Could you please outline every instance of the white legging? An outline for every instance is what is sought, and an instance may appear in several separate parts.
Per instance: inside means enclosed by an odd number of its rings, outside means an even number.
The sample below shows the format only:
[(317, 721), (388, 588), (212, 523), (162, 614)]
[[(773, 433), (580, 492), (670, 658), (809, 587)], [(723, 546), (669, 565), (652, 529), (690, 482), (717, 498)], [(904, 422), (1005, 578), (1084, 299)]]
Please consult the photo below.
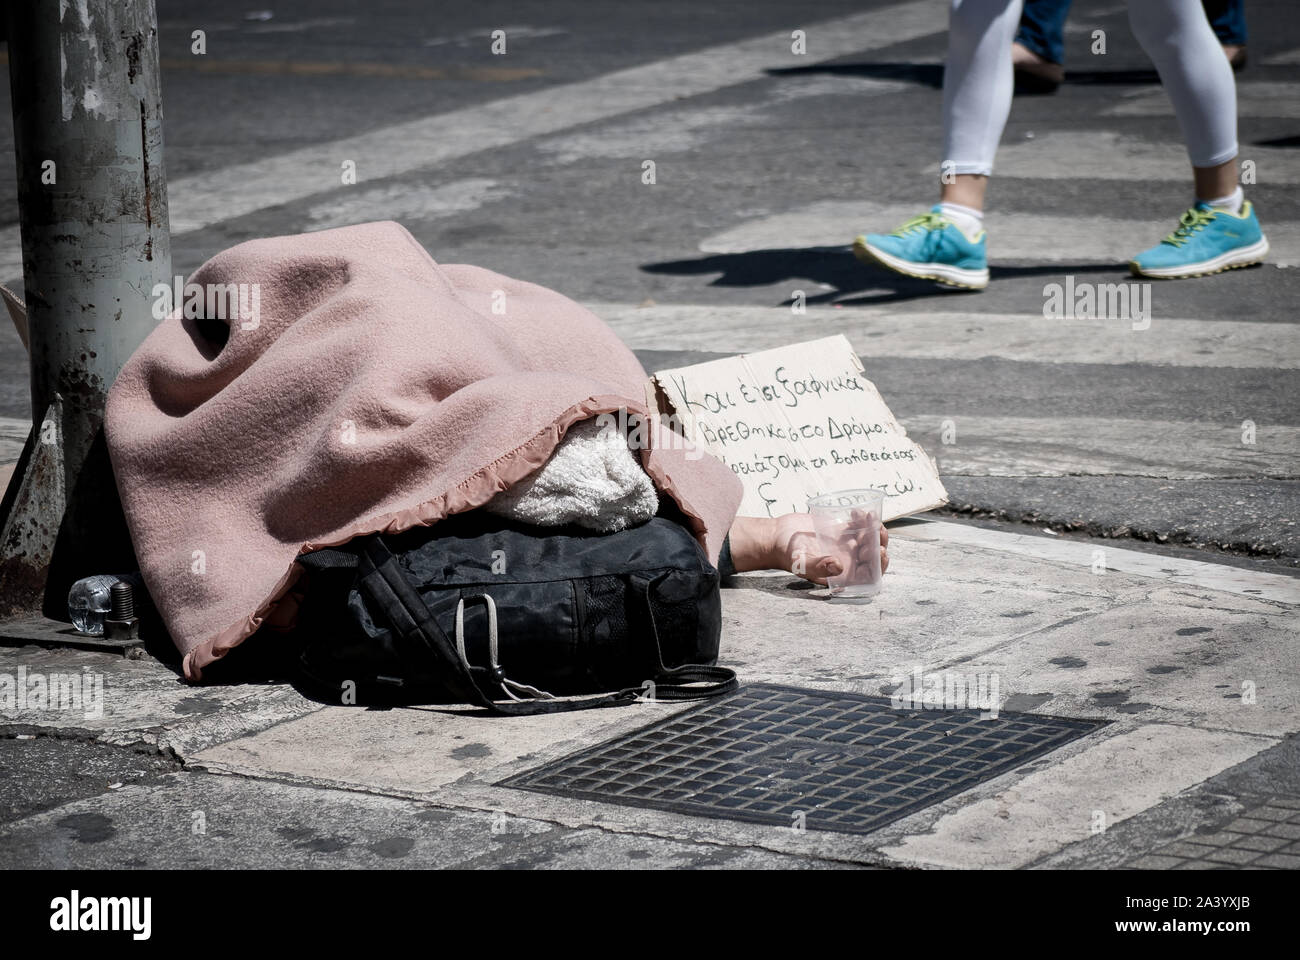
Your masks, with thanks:
[[(1200, 0), (1129, 0), (1128, 13), (1133, 33), (1154, 64), (1175, 109), (1193, 167), (1212, 167), (1233, 159), (1237, 154), (1235, 85), (1232, 70), (1207, 19)], [(1023, 0), (951, 0), (948, 55), (945, 69), (943, 111), (945, 139), (942, 171), (958, 174), (991, 174), (996, 150), (1008, 117), (1013, 93), (1013, 72), (1010, 49), (1020, 19)]]

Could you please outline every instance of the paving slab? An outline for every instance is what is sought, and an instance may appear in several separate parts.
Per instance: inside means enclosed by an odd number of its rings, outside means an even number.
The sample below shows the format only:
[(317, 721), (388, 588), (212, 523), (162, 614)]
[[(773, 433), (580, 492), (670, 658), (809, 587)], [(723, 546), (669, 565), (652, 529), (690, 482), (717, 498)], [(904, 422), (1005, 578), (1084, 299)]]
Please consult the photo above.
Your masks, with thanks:
[(493, 717), (478, 709), (426, 707), (380, 709), (328, 706), (314, 713), (195, 753), (191, 765), (213, 771), (281, 777), (316, 784), (329, 784), (404, 796), (431, 796), (460, 779), (494, 770), (509, 762), (538, 758), (557, 746), (600, 741), (688, 706), (682, 704), (635, 704), (624, 708), (510, 718)]
[(1094, 714), (1114, 719), (1123, 715), (1141, 715), (1144, 719), (1275, 736), (1300, 731), (1300, 692), (1297, 688), (1296, 618), (1261, 602), (1177, 588), (1153, 590), (1147, 598), (1076, 622), (1048, 628), (1028, 643), (1006, 645), (962, 662), (961, 668), (968, 673), (998, 675), (1011, 692), (1051, 696), (1036, 708), (1042, 712), (1071, 716)]
[(969, 544), (1028, 558), (1054, 561), (1095, 572), (1130, 574), (1152, 580), (1257, 598), (1285, 605), (1292, 609), (1300, 607), (1300, 579), (1289, 574), (1243, 568), (1233, 564), (1210, 562), (1185, 556), (1176, 557), (1148, 551), (1130, 550), (1105, 541), (1090, 541), (983, 528), (972, 524), (929, 520), (908, 523), (897, 532), (908, 540)]
[(103, 742), (122, 744), (146, 743), (186, 756), (207, 746), (318, 710), (320, 706), (284, 684), (237, 684), (221, 686), (192, 686), (173, 670), (154, 659), (130, 660), (120, 655), (71, 649), (31, 647), (0, 647), (0, 685), (7, 679), (16, 687), (21, 677), (30, 685), (40, 676), (47, 685), (55, 677), (75, 677), (77, 689), (84, 694), (74, 704), (70, 697), (53, 705), (0, 700), (0, 724), (49, 730), (76, 731)]
[(1290, 736), (1266, 750), (1221, 772), (1138, 815), (1064, 848), (1035, 865), (1043, 869), (1081, 868), (1096, 869), (1134, 868), (1209, 869), (1222, 867), (1213, 848), (1236, 848), (1248, 868), (1285, 868), (1287, 863), (1262, 862), (1270, 855), (1293, 856), (1300, 831), (1300, 736)]
[(1171, 725), (1145, 724), (1109, 737), (1097, 737), (1090, 749), (1031, 773), (997, 794), (963, 805), (940, 818), (925, 831), (911, 834), (881, 852), (909, 865), (975, 868), (1013, 868), (1027, 865), (1069, 843), (1087, 838), (1091, 831), (1135, 815), (1212, 775), (1259, 752), (1271, 742), (1243, 735), (1197, 730)]
[(489, 811), (452, 810), (402, 799), (236, 777), (179, 772), (151, 785), (133, 785), (103, 796), (84, 799), (0, 828), (0, 868), (101, 869), (141, 868), (164, 869), (375, 869), (392, 868), (535, 869), (539, 868), (734, 869), (780, 869), (837, 866), (755, 850), (703, 843), (694, 844), (613, 833), (592, 827), (578, 829)]
[(44, 809), (57, 807), (77, 800), (106, 793), (133, 783), (150, 781), (181, 768), (181, 762), (170, 754), (149, 748), (132, 749), (109, 745), (71, 735), (50, 734), (40, 735), (18, 733), (11, 728), (0, 732), (0, 825)]

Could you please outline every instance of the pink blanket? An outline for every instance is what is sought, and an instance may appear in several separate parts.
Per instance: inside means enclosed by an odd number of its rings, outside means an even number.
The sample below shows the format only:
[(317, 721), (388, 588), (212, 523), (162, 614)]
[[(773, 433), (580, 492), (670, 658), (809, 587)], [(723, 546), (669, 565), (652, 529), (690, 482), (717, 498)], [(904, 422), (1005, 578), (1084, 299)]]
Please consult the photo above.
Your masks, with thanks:
[[(439, 266), (403, 227), (389, 221), (320, 232), (246, 242), (212, 258), (191, 277), (184, 298), (125, 365), (107, 400), (106, 437), (143, 577), (179, 649), (190, 680), (261, 626), (290, 620), (298, 554), (376, 531), (395, 532), (478, 507), (543, 464), (571, 423), (620, 408), (644, 415), (644, 371), (633, 355), (595, 315), (554, 291), (468, 265)], [(689, 454), (658, 425), (641, 460), (659, 489), (676, 500), (714, 563), (741, 497), (739, 479), (713, 457)], [(194, 290), (217, 291), (204, 319), (194, 318)], [(213, 323), (212, 310), (230, 319)]]

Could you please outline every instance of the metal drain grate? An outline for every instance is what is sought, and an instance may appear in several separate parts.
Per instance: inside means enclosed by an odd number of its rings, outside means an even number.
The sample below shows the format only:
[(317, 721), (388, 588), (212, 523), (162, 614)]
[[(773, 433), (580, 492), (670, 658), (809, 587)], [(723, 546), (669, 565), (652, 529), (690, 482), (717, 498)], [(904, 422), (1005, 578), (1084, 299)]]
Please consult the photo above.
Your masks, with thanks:
[(980, 719), (979, 711), (896, 709), (888, 699), (755, 683), (723, 700), (715, 701), (505, 780), (497, 785), (570, 797), (669, 810), (694, 815), (791, 826), (800, 821), (806, 829), (866, 833), (998, 775), (1092, 731), (1105, 722), (1000, 712), (997, 719)]

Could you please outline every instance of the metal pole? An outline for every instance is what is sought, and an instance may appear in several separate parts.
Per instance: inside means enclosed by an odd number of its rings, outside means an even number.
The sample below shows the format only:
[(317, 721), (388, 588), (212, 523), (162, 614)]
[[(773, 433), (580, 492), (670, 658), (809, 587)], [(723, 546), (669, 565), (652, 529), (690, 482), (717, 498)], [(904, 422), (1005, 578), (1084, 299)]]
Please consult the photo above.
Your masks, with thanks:
[(116, 565), (130, 562), (130, 548), (101, 435), (106, 395), (122, 365), (153, 327), (151, 294), (155, 283), (171, 283), (171, 264), (162, 151), (162, 121), (156, 16), (153, 0), (6, 3), (26, 301), (29, 330), (33, 432), (4, 500), (0, 531), (0, 616), (44, 611), (63, 620), (67, 587), (79, 576), (94, 572), (121, 572)]

